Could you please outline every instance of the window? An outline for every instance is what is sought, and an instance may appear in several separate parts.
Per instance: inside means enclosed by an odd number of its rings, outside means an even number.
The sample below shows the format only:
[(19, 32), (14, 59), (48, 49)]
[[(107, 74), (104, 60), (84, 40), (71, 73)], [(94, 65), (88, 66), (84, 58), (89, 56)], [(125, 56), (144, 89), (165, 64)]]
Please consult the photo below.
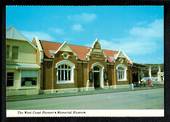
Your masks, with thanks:
[(7, 45), (6, 52), (6, 58), (9, 58), (10, 52), (10, 47), (11, 46)]
[(66, 81), (70, 81), (71, 79), (71, 67), (69, 65), (63, 64), (61, 65), (59, 65), (57, 69), (58, 75), (58, 80), (59, 82)]
[(118, 65), (117, 68), (117, 77), (118, 81), (125, 81), (127, 79), (126, 70), (127, 70), (126, 66), (122, 65)]
[(38, 71), (22, 71), (21, 76), (21, 86), (36, 86), (37, 84)]
[(14, 84), (14, 73), (12, 72), (7, 72), (7, 86), (13, 86)]
[(57, 65), (56, 63), (57, 73), (57, 83), (60, 83), (58, 84), (63, 83), (69, 83), (73, 82), (74, 72), (73, 68), (74, 70), (74, 64), (73, 64), (69, 61), (65, 60), (61, 62), (60, 61)]
[(17, 46), (13, 46), (12, 49), (12, 59), (18, 59), (18, 47)]

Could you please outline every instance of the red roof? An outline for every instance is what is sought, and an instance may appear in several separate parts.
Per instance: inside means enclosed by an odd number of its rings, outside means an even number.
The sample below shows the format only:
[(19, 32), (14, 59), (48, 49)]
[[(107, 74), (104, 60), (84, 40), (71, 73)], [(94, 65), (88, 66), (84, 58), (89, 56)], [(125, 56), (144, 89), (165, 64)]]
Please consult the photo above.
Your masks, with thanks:
[[(52, 58), (52, 54), (51, 56), (50, 51), (57, 51), (58, 49), (62, 44), (63, 43), (52, 42), (41, 40), (40, 40), (42, 47), (44, 51), (45, 56), (49, 58)], [(85, 60), (86, 58), (87, 53), (89, 52), (91, 48), (90, 47), (82, 46), (81, 46), (69, 44), (68, 45), (77, 55), (80, 60)], [(105, 49), (103, 50), (105, 55), (109, 57), (115, 57), (115, 55), (119, 52), (117, 51), (107, 50)]]
[(119, 51), (114, 51), (105, 49), (103, 50), (105, 55), (107, 56), (114, 57), (118, 52)]
[(89, 47), (81, 46), (73, 45), (69, 45), (71, 48), (77, 55), (80, 60), (85, 60), (86, 58), (87, 53), (91, 50), (90, 49)]
[(61, 43), (57, 43), (53, 42), (45, 41), (40, 40), (42, 47), (44, 51), (46, 57), (51, 58), (52, 58), (52, 55), (50, 54), (50, 50), (55, 50), (56, 51), (62, 44)]

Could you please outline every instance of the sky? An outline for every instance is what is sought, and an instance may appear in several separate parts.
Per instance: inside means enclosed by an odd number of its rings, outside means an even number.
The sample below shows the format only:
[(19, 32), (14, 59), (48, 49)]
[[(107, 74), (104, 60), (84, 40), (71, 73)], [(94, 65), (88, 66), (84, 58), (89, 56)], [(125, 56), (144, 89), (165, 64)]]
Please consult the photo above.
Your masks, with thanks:
[(56, 42), (65, 42), (78, 45), (90, 46), (90, 48), (97, 37), (103, 49), (117, 50), (121, 50), (125, 52), (132, 61), (136, 63), (149, 64), (157, 64), (164, 63), (164, 14), (164, 10), (163, 6), (6, 6), (6, 28), (14, 27), (22, 33), (31, 41), (34, 37), (38, 37), (39, 39), (51, 41)]

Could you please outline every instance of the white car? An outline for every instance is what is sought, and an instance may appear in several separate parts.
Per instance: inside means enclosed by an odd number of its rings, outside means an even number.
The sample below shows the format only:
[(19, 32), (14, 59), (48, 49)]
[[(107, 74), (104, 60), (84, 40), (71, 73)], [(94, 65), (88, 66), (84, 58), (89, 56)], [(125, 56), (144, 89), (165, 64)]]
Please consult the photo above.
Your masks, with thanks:
[(148, 77), (143, 77), (141, 80), (142, 83), (148, 84), (149, 79), (150, 80), (152, 84), (158, 84), (159, 82), (158, 83), (158, 78), (156, 77), (150, 77), (152, 78)]

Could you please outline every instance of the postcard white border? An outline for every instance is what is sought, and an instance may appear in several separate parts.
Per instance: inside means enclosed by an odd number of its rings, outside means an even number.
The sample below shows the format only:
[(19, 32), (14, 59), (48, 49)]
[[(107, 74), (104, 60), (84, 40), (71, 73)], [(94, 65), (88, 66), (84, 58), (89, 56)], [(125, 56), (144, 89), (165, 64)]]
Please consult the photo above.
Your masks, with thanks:
[(164, 117), (164, 109), (160, 109), (148, 110), (144, 109), (140, 110), (122, 110), (118, 109), (120, 110), (7, 110), (6, 112), (6, 116), (9, 117)]

